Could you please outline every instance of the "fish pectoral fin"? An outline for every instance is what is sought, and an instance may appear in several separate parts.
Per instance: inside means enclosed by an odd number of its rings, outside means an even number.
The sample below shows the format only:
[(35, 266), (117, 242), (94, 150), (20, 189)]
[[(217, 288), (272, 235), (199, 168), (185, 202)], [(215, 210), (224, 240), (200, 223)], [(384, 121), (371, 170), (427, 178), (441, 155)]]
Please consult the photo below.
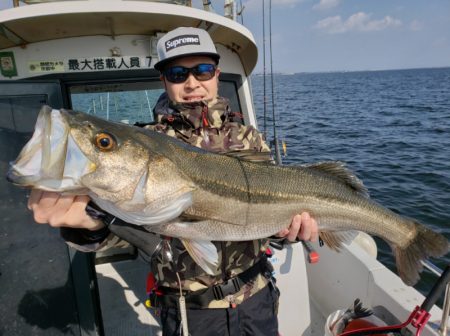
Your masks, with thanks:
[(186, 212), (183, 212), (178, 218), (179, 221), (184, 223), (189, 222), (194, 224), (194, 226), (196, 222), (199, 223), (211, 223), (211, 225), (234, 225), (238, 227), (249, 225), (244, 221), (240, 221), (236, 220), (232, 222), (230, 221), (225, 221), (221, 219), (223, 218), (212, 217), (208, 217), (201, 215), (194, 214)]
[(336, 252), (340, 252), (343, 243), (349, 244), (358, 234), (358, 231), (352, 230), (347, 231), (320, 231), (319, 236), (328, 247)]
[(191, 257), (204, 271), (210, 275), (214, 275), (217, 273), (218, 263), (219, 259), (217, 250), (215, 246), (212, 242), (208, 241), (195, 240), (181, 239), (181, 241)]
[(156, 207), (151, 204), (142, 209), (137, 210), (135, 211), (123, 209), (119, 207), (114, 203), (110, 201), (102, 199), (92, 192), (88, 194), (101, 209), (125, 221), (125, 222), (137, 225), (155, 225), (172, 220), (178, 216), (187, 208), (192, 205), (192, 193), (188, 192), (183, 194), (160, 207)]
[(201, 221), (205, 220), (205, 217), (189, 213), (185, 211), (186, 212), (181, 213), (178, 219), (181, 222), (194, 222)]

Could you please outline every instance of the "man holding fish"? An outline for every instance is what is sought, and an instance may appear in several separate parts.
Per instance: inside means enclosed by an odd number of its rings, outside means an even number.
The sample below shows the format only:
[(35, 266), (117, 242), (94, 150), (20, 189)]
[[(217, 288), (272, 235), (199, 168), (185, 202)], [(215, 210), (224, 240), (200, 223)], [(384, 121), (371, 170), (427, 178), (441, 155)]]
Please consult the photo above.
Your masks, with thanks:
[[(181, 312), (184, 335), (188, 334), (188, 320), (193, 335), (224, 334), (277, 335), (276, 307), (277, 295), (270, 268), (263, 255), (267, 238), (280, 233), (292, 239), (298, 236), (316, 240), (318, 228), (325, 244), (337, 250), (359, 230), (381, 238), (391, 246), (396, 260), (397, 272), (405, 284), (413, 286), (419, 280), (423, 261), (431, 257), (439, 257), (449, 252), (450, 246), (447, 237), (413, 219), (402, 216), (371, 199), (362, 181), (341, 162), (322, 162), (299, 166), (279, 166), (262, 160), (267, 149), (259, 134), (251, 127), (240, 124), (240, 116), (231, 113), (223, 99), (207, 100), (217, 95), (217, 82), (209, 86), (210, 81), (217, 81), (217, 53), (209, 37), (201, 37), (203, 31), (185, 28), (184, 32), (174, 31), (163, 38), (160, 44), (160, 62), (154, 66), (161, 72), (168, 96), (162, 96), (155, 109), (160, 124), (148, 125), (148, 129), (112, 122), (76, 111), (56, 110), (44, 105), (38, 116), (34, 133), (8, 171), (7, 180), (19, 186), (80, 196), (73, 198), (34, 191), (29, 202), (37, 221), (60, 227), (66, 241), (81, 250), (94, 251), (104, 246), (110, 239), (109, 231), (129, 241), (150, 256), (158, 285), (154, 298), (161, 311), (164, 333), (168, 335), (179, 333)], [(159, 245), (160, 254), (151, 249), (146, 240), (156, 239), (152, 232), (177, 239), (164, 239)], [(88, 195), (102, 211), (95, 211), (81, 195)], [(105, 226), (88, 218), (85, 209), (109, 225)], [(305, 214), (296, 217), (296, 213), (312, 213), (314, 221)], [(181, 99), (182, 103), (171, 101), (170, 97)], [(210, 47), (204, 47), (204, 40), (211, 42)], [(216, 328), (203, 328), (208, 322)], [(306, 230), (298, 232), (300, 222)]]
[[(182, 325), (179, 310), (178, 295), (181, 289), (186, 299), (188, 327), (191, 335), (277, 335), (276, 307), (278, 295), (265, 254), (270, 239), (246, 241), (214, 242), (219, 258), (217, 269), (202, 265), (202, 261), (191, 259), (195, 253), (188, 254), (188, 248), (179, 239), (164, 239), (161, 246), (172, 255), (168, 258), (154, 252), (151, 263), (157, 281), (159, 296), (153, 299), (161, 310), (163, 335), (177, 335)], [(239, 152), (241, 157), (254, 161), (270, 159), (270, 152), (261, 135), (252, 126), (244, 126), (241, 115), (232, 113), (226, 99), (217, 96), (220, 70), (217, 66), (220, 58), (208, 33), (198, 28), (178, 28), (166, 34), (158, 43), (159, 62), (154, 67), (160, 71), (166, 93), (161, 96), (155, 108), (156, 122), (145, 127), (179, 139), (194, 146), (218, 153)], [(33, 189), (28, 203), (36, 222), (61, 228), (62, 235), (72, 246), (85, 251), (95, 251), (113, 243), (116, 239), (102, 220), (96, 219), (86, 213), (85, 209), (91, 198), (84, 195), (73, 196)], [(298, 239), (314, 241), (318, 239), (318, 227), (316, 221), (306, 212), (293, 217), (290, 227), (280, 231), (276, 236), (291, 241)], [(98, 141), (108, 142), (107, 138)]]

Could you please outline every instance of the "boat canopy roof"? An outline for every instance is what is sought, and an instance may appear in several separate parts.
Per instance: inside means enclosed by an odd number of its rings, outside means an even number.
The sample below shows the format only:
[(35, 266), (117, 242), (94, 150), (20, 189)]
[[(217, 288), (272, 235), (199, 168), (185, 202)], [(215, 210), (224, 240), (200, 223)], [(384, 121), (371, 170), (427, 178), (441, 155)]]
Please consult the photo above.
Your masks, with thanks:
[(102, 35), (114, 38), (120, 35), (146, 35), (151, 36), (169, 31), (180, 26), (199, 27), (207, 30), (216, 44), (220, 44), (237, 53), (247, 74), (251, 73), (257, 62), (257, 48), (252, 34), (247, 28), (233, 20), (217, 14), (203, 10), (186, 6), (174, 4), (170, 1), (114, 0), (105, 1), (91, 0), (76, 0), (72, 1), (58, 1), (39, 3), (17, 7), (0, 11), (0, 50), (20, 46), (25, 48), (28, 44), (45, 41), (77, 37)]

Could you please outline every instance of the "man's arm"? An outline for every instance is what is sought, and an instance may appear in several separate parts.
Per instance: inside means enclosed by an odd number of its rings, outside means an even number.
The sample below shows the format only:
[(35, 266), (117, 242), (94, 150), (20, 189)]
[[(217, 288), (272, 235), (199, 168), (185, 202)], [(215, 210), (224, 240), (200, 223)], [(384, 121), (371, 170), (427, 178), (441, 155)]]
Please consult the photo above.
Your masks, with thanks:
[(101, 229), (105, 226), (100, 220), (96, 220), (89, 216), (85, 210), (90, 198), (86, 196), (63, 195), (59, 193), (33, 189), (28, 200), (28, 208), (33, 211), (34, 219), (38, 224), (47, 224), (53, 227), (59, 227), (80, 228), (95, 231)]
[(85, 252), (93, 252), (117, 244), (119, 239), (111, 234), (109, 230), (102, 221), (94, 219), (86, 213), (86, 207), (90, 200), (88, 196), (60, 195), (60, 193), (43, 191), (41, 190), (33, 189), (28, 200), (28, 207), (33, 213), (35, 222), (39, 224), (46, 224), (59, 229), (62, 237), (68, 244), (78, 250)]

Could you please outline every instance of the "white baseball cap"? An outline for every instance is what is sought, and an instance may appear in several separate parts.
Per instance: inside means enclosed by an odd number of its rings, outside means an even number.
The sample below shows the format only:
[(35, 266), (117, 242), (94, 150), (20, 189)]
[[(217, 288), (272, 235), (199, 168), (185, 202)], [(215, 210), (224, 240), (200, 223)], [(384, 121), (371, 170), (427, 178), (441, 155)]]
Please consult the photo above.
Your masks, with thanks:
[(155, 65), (155, 69), (161, 71), (167, 63), (177, 58), (187, 56), (208, 56), (215, 60), (217, 64), (220, 57), (210, 36), (205, 30), (197, 28), (187, 27), (179, 27), (169, 32), (159, 39), (157, 45), (157, 49), (159, 60)]

